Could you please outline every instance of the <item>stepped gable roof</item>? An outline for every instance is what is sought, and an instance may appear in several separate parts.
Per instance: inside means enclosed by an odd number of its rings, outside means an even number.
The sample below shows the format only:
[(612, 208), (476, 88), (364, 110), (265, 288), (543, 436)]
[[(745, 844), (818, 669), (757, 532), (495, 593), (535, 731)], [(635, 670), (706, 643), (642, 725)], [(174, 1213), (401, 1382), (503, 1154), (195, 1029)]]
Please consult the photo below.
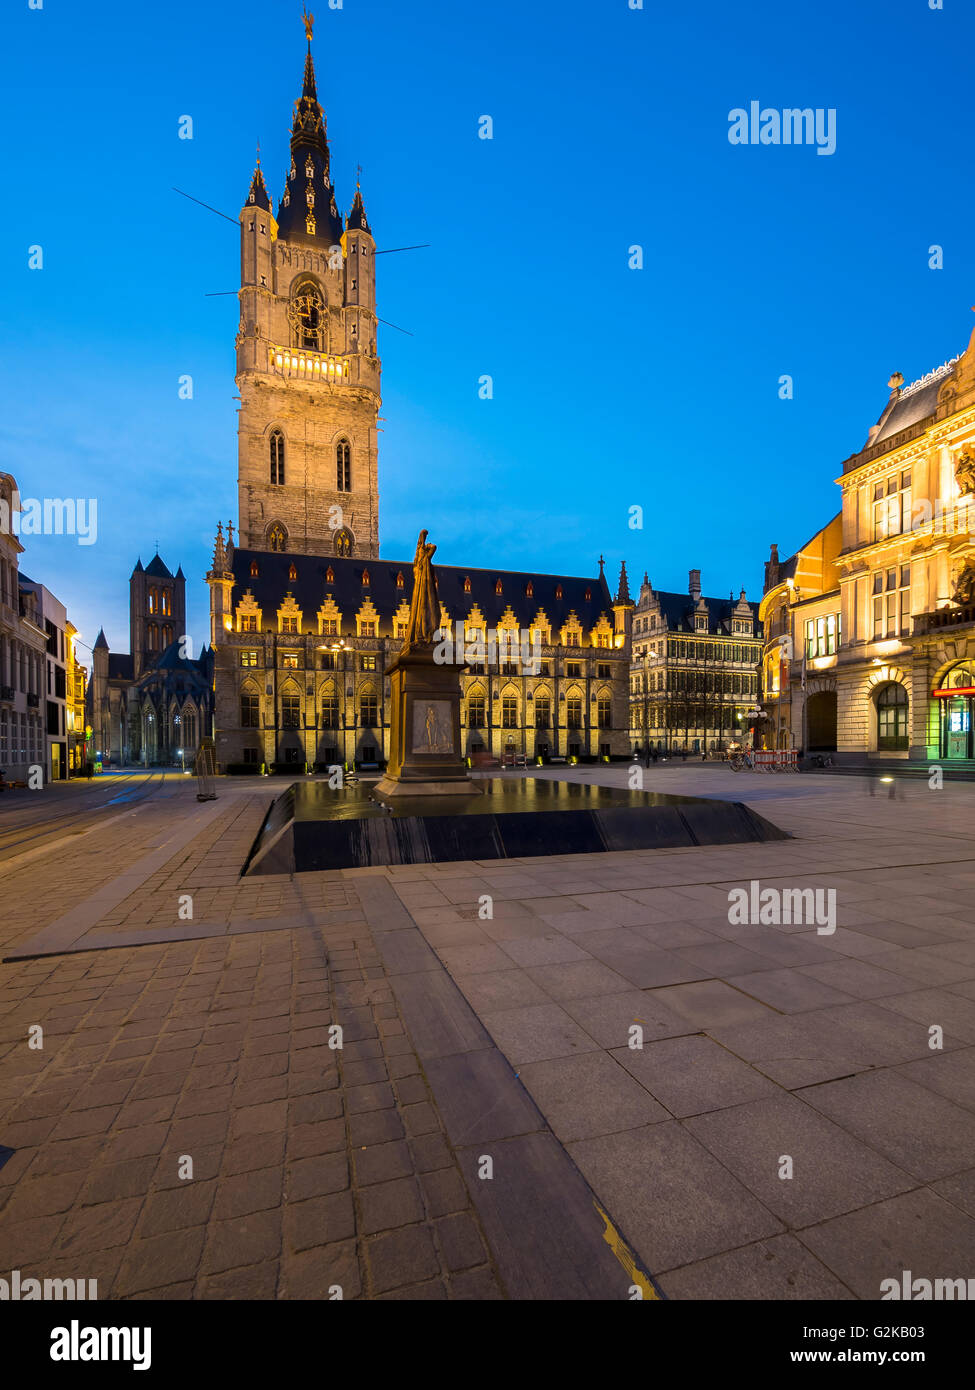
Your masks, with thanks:
[[(695, 613), (700, 613), (699, 602), (689, 594), (654, 590), (651, 597), (657, 600), (667, 629), (671, 631), (693, 633), (695, 629)], [(718, 598), (704, 596), (703, 600), (708, 610), (708, 633), (732, 634), (731, 619), (742, 616), (740, 602), (732, 597)], [(758, 631), (758, 604), (746, 600), (746, 604)]]
[[(409, 605), (413, 585), (412, 560), (343, 558), (236, 549), (233, 556), (234, 603), (249, 589), (266, 615), (275, 613), (289, 591), (307, 619), (316, 614), (329, 593), (345, 618), (352, 619), (366, 598), (370, 599), (381, 618), (381, 635), (391, 635), (393, 616), (404, 601)], [(496, 627), (509, 606), (521, 625), (526, 626), (542, 608), (554, 631), (563, 625), (573, 610), (586, 632), (597, 624), (602, 614), (613, 625), (612, 597), (604, 577), (561, 576), (527, 571), (490, 570), (437, 564), (433, 561), (439, 598), (453, 620), (466, 618), (476, 604), (488, 627)], [(289, 579), (290, 565), (295, 564), (298, 578)], [(396, 586), (397, 574), (403, 573), (403, 588)], [(369, 572), (369, 586), (362, 584), (364, 570)], [(325, 577), (330, 567), (335, 578), (330, 584)], [(258, 575), (250, 574), (252, 562), (257, 563)], [(464, 591), (467, 578), (470, 582), (470, 592)]]

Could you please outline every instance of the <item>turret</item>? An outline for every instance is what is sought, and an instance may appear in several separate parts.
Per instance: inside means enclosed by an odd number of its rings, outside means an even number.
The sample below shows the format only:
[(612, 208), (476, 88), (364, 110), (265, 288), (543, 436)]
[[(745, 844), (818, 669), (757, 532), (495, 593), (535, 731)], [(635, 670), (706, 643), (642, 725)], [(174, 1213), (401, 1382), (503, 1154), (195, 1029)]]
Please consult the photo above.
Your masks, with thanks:
[(223, 635), (232, 625), (232, 590), (235, 582), (231, 566), (231, 558), (228, 554), (223, 535), (222, 524), (218, 523), (218, 527), (211, 567), (206, 576), (206, 581), (210, 588), (210, 646), (214, 647), (223, 640)]
[(623, 646), (631, 633), (632, 613), (635, 606), (629, 592), (625, 561), (621, 565), (617, 594), (613, 602), (613, 607), (615, 622), (616, 646)]
[(346, 219), (346, 228), (343, 240), (345, 281), (345, 298), (347, 329), (347, 351), (359, 352), (373, 358), (377, 357), (377, 335), (375, 269), (375, 245), (367, 219), (360, 186), (357, 182), (353, 205)]

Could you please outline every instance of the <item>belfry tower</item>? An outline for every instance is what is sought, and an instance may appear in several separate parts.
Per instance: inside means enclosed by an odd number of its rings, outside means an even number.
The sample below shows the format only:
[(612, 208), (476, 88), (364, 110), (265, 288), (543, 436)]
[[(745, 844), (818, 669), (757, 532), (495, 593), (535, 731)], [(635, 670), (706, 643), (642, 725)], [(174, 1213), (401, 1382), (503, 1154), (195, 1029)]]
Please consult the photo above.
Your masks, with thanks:
[(325, 117), (318, 100), (311, 48), (311, 17), (306, 17), (307, 52), (302, 93), (293, 110), (290, 169), (275, 219), (259, 159), (241, 215), (241, 280), (236, 379), (240, 397), (238, 455), (239, 547), (323, 555), (378, 556), (377, 420), (381, 403), (375, 289), (375, 247), (359, 186), (343, 228), (332, 183)]

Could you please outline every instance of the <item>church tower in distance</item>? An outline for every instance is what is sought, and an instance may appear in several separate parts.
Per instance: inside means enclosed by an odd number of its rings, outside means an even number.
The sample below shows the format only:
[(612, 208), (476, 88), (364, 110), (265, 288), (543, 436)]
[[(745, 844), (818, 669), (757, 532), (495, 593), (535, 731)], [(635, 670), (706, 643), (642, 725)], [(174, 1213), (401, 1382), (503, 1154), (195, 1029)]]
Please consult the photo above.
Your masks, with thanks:
[(305, 20), (308, 43), (302, 94), (294, 106), (289, 177), (275, 219), (259, 161), (241, 215), (241, 280), (236, 379), (240, 397), (238, 453), (239, 547), (320, 555), (378, 556), (378, 416), (381, 403), (375, 289), (375, 246), (358, 186), (344, 228), (332, 185), (325, 118), (317, 97), (309, 18)]

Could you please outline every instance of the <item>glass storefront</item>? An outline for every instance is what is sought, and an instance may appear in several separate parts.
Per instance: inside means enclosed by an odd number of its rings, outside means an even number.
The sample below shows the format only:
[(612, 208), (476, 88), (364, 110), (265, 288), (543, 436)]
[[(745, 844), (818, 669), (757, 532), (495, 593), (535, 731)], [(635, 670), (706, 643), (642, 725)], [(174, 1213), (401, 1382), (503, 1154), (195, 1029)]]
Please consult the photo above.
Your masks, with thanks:
[(940, 744), (940, 757), (947, 759), (970, 759), (975, 757), (975, 747), (973, 743), (973, 713), (975, 709), (975, 668), (970, 663), (960, 665), (947, 672), (940, 685), (932, 694), (938, 709)]

